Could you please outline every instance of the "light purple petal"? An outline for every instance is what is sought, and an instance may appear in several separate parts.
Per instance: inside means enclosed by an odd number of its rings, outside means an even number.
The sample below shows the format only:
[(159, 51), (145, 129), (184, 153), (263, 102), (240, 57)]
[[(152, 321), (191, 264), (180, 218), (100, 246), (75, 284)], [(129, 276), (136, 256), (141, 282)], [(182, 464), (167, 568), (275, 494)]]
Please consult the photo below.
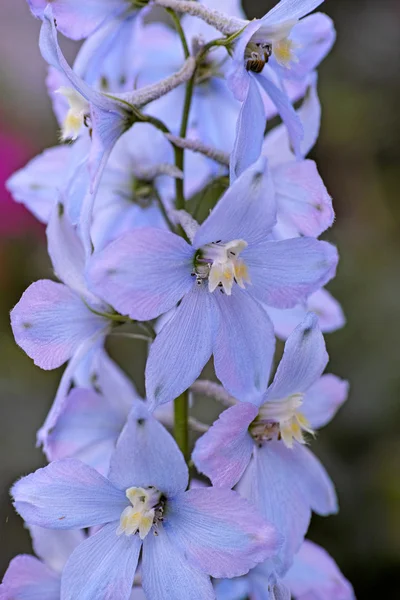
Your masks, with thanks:
[(354, 592), (350, 583), (345, 578), (334, 561), (324, 549), (310, 541), (306, 540), (295, 557), (293, 565), (290, 569), (285, 577), (285, 581), (290, 588), (296, 600), (355, 600)]
[(97, 293), (104, 298), (122, 314), (128, 314), (133, 319), (148, 320), (156, 317), (172, 308), (193, 286), (193, 279), (191, 275), (193, 268), (193, 249), (180, 237), (170, 232), (158, 229), (146, 228), (127, 233), (113, 242), (102, 251), (94, 256), (89, 267), (89, 279)]
[(214, 300), (205, 285), (200, 287), (193, 283), (193, 288), (183, 299), (177, 310), (158, 335), (150, 348), (145, 374), (146, 382), (146, 395), (153, 409), (160, 404), (171, 401), (182, 393), (199, 377), (201, 372), (211, 355), (217, 328), (217, 321), (218, 317)]
[(12, 560), (4, 576), (3, 582), (0, 586), (0, 600), (60, 600), (60, 575), (51, 570), (51, 569), (33, 556), (25, 555), (19, 555)]
[(15, 508), (28, 524), (57, 529), (72, 529), (89, 527), (117, 520), (127, 505), (125, 493), (115, 488), (111, 483), (92, 468), (74, 459), (65, 459), (60, 461), (56, 461), (19, 480), (13, 487), (11, 491), (14, 501)]
[(244, 600), (249, 597), (250, 589), (251, 591), (250, 585), (249, 576), (230, 579), (225, 579), (216, 581), (214, 587), (216, 595), (216, 600)]
[(334, 214), (331, 198), (318, 172), (315, 162), (310, 160), (298, 162), (291, 162), (271, 170), (275, 189), (276, 197), (278, 221), (275, 230), (281, 238), (304, 236), (317, 237), (333, 224)]
[(98, 532), (90, 537), (74, 551), (65, 568), (62, 579), (62, 589), (61, 596), (62, 600), (107, 600), (111, 599), (128, 600), (131, 594), (133, 582), (142, 542), (138, 536), (117, 536), (118, 521), (107, 525)]
[(333, 22), (327, 15), (320, 13), (316, 13), (305, 18), (295, 25), (290, 34), (290, 40), (294, 43), (295, 52), (298, 62), (292, 63), (289, 68), (283, 68), (272, 58), (273, 65), (281, 77), (286, 78), (290, 78), (302, 79), (315, 69), (330, 51), (335, 41), (336, 36)]
[(71, 150), (71, 146), (62, 145), (56, 147), (47, 149), (41, 154), (32, 159), (25, 167), (15, 172), (6, 182), (6, 186), (15, 201), (23, 204), (39, 220), (44, 223), (48, 222), (57, 194), (65, 180), (65, 166), (69, 162)]
[(312, 428), (317, 429), (323, 427), (330, 421), (347, 398), (349, 389), (349, 385), (347, 381), (343, 380), (332, 374), (325, 374), (307, 390), (301, 410), (311, 424)]
[[(309, 83), (301, 106), (297, 112), (303, 125), (304, 135), (301, 145), (301, 152), (302, 156), (306, 156), (314, 146), (318, 138), (320, 129), (321, 113), (321, 107), (317, 90), (317, 75), (315, 71), (308, 77)], [(264, 141), (263, 149), (263, 153), (269, 161), (271, 166), (276, 166), (288, 162), (292, 162), (295, 158), (293, 153), (287, 127), (282, 123), (267, 134)]]
[(219, 293), (218, 288), (214, 294), (214, 299), (218, 306), (220, 312), (218, 333), (215, 339), (214, 348), (214, 362), (216, 374), (228, 392), (240, 400), (257, 403), (267, 387), (275, 348), (275, 338), (272, 324), (265, 309), (247, 292), (235, 286), (231, 296)]
[(69, 359), (84, 341), (89, 339), (98, 332), (106, 331), (108, 324), (107, 320), (91, 312), (80, 298), (65, 285), (48, 280), (41, 280), (34, 283), (25, 291), (20, 300), (11, 312), (11, 324), (16, 342), (34, 361), (36, 365), (47, 370), (57, 368)]
[(111, 455), (128, 416), (125, 403), (119, 402), (116, 396), (109, 397), (98, 394), (91, 390), (87, 389), (74, 388), (66, 398), (64, 407), (54, 427), (50, 431), (45, 444), (45, 452), (49, 460), (56, 460), (71, 457), (78, 459), (98, 470), (101, 474), (106, 475), (108, 471)]
[(85, 266), (85, 255), (82, 243), (76, 230), (71, 223), (65, 211), (65, 207), (62, 202), (58, 202), (54, 206), (47, 229), (48, 250), (53, 266), (55, 273), (59, 279), (74, 291), (85, 298), (87, 302), (99, 303), (99, 300), (92, 296), (87, 289), (84, 276)]
[(253, 244), (267, 237), (276, 221), (276, 210), (271, 179), (265, 159), (262, 158), (245, 170), (242, 174), (225, 193), (219, 201), (209, 216), (198, 229), (193, 242), (194, 248), (199, 248), (206, 244), (220, 240), (227, 242), (237, 239), (241, 239)]
[(268, 25), (276, 25), (286, 21), (297, 20), (308, 14), (320, 5), (325, 0), (281, 0), (278, 4), (271, 9), (262, 19), (263, 26)]
[(44, 563), (54, 571), (61, 574), (62, 571), (69, 557), (78, 545), (87, 538), (82, 530), (53, 530), (35, 526), (30, 526), (29, 528), (32, 539), (33, 547), (35, 554), (44, 561)]
[(135, 400), (131, 413), (119, 439), (111, 460), (109, 479), (116, 487), (125, 490), (131, 487), (146, 487), (153, 486), (164, 493), (169, 495), (184, 491), (188, 484), (188, 470), (184, 458), (175, 441), (165, 428), (149, 413), (144, 402)]
[(164, 525), (170, 536), (193, 565), (216, 578), (242, 576), (259, 563), (275, 554), (279, 546), (279, 540), (274, 528), (263, 520), (251, 504), (234, 491), (220, 488), (207, 488), (203, 489), (193, 489), (177, 496), (168, 502), (168, 510)]
[(295, 329), (286, 342), (283, 356), (279, 365), (273, 381), (264, 397), (264, 401), (283, 399), (293, 394), (306, 392), (321, 376), (328, 362), (329, 358), (326, 351), (325, 342), (318, 323), (318, 317), (310, 312), (301, 324)]
[(307, 297), (327, 283), (335, 274), (338, 258), (337, 249), (330, 244), (311, 238), (296, 238), (282, 241), (269, 241), (246, 248), (241, 255), (248, 267), (252, 284), (248, 291), (259, 300), (269, 306), (280, 308), (291, 308), (300, 302), (304, 301)]
[(304, 135), (303, 127), (300, 119), (289, 99), (286, 93), (280, 89), (267, 77), (263, 74), (257, 75), (257, 82), (260, 84), (277, 108), (278, 112), (287, 128), (294, 152), (297, 157), (302, 157), (301, 145)]
[(255, 447), (254, 458), (239, 485), (239, 491), (254, 503), (268, 521), (272, 523), (280, 534), (284, 536), (284, 541), (276, 561), (276, 567), (279, 572), (284, 572), (292, 562), (293, 554), (297, 552), (303, 540), (308, 528), (311, 515), (311, 508), (303, 489), (302, 472), (298, 472), (294, 458), (294, 451), (287, 449), (281, 441), (268, 441), (262, 448)]
[(143, 587), (146, 597), (152, 600), (166, 600), (166, 598), (176, 600), (213, 600), (215, 597), (212, 585), (209, 577), (193, 566), (186, 560), (183, 553), (175, 545), (173, 538), (166, 533), (163, 527), (159, 527), (157, 536), (150, 534), (144, 539), (142, 569)]
[(258, 86), (254, 77), (250, 75), (248, 92), (245, 100), (242, 105), (236, 124), (236, 136), (230, 160), (230, 178), (232, 183), (251, 165), (257, 161), (261, 153), (264, 137), (264, 133), (266, 125), (266, 117), (264, 105)]
[(258, 408), (248, 403), (240, 403), (221, 413), (219, 417), (207, 432), (197, 440), (192, 456), (193, 461), (198, 471), (206, 475), (211, 481), (214, 486), (232, 488), (240, 479), (249, 462), (253, 450), (254, 442), (248, 431), (248, 427), (258, 414)]
[(250, 77), (245, 65), (245, 50), (247, 45), (252, 37), (260, 28), (263, 23), (259, 20), (254, 20), (248, 24), (244, 31), (237, 40), (235, 44), (232, 63), (231, 64), (227, 76), (227, 82), (236, 99), (242, 102), (247, 98), (250, 81)]

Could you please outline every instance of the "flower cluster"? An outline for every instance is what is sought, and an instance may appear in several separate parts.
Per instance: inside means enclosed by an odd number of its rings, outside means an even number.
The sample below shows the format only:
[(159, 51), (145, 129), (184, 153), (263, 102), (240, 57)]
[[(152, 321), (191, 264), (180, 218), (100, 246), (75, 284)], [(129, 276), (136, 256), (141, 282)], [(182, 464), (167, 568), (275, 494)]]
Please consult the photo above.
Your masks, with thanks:
[[(44, 279), (30, 285), (10, 314), (15, 341), (42, 370), (66, 365), (54, 402), (37, 438), (50, 464), (19, 480), (12, 488), (13, 504), (29, 528), (37, 557), (21, 555), (12, 560), (0, 588), (1, 600), (245, 600), (311, 600), (352, 600), (353, 590), (326, 551), (305, 539), (312, 511), (325, 516), (338, 511), (334, 487), (323, 466), (307, 447), (317, 429), (327, 424), (347, 397), (348, 383), (325, 371), (328, 359), (323, 335), (345, 324), (340, 306), (323, 287), (335, 276), (338, 257), (334, 246), (318, 238), (334, 221), (333, 204), (313, 161), (306, 158), (318, 138), (320, 119), (316, 68), (332, 47), (336, 35), (331, 21), (324, 13), (311, 13), (322, 0), (282, 0), (262, 18), (248, 22), (236, 0), (143, 0), (27, 0), (33, 14), (41, 20), (40, 50), (48, 66), (47, 86), (60, 127), (61, 144), (45, 151), (7, 181), (11, 194), (47, 226), (48, 250), (58, 282)], [(128, 377), (108, 355), (104, 342), (129, 323), (131, 340), (147, 340), (149, 348), (145, 373), (146, 399), (140, 398)], [(212, 426), (198, 421), (192, 416), (193, 398), (209, 396), (225, 406)], [(67, 62), (58, 43), (58, 33), (83, 42), (72, 68)], [(284, 353), (272, 377), (276, 339), (285, 340)], [(199, 378), (212, 356), (217, 382)], [(200, 432), (190, 459), (188, 429)], [(280, 125), (266, 128), (270, 118), (281, 117)]]

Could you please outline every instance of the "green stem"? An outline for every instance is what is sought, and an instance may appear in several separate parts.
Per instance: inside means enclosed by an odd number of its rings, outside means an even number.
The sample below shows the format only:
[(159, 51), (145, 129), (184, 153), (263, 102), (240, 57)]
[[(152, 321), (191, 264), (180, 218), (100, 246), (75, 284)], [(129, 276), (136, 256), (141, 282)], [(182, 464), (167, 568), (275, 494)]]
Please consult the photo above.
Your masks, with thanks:
[(174, 436), (176, 441), (184, 456), (187, 462), (189, 459), (189, 431), (188, 426), (189, 412), (188, 391), (186, 391), (176, 398), (174, 402)]
[(181, 22), (178, 16), (173, 9), (167, 8), (166, 7), (166, 11), (170, 16), (178, 33), (182, 43), (184, 54), (186, 59), (190, 56), (190, 52), (184, 31), (182, 27)]

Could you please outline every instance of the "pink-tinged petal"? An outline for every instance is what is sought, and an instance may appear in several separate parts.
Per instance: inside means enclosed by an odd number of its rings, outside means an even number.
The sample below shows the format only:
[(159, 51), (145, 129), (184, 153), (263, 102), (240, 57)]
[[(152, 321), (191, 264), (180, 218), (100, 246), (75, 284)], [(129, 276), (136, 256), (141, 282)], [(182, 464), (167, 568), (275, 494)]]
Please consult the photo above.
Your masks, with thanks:
[(340, 305), (331, 295), (327, 290), (321, 289), (311, 295), (305, 303), (298, 305), (292, 309), (276, 309), (271, 307), (267, 307), (267, 311), (274, 325), (276, 335), (285, 341), (295, 328), (306, 316), (307, 312), (314, 312), (318, 317), (319, 325), (323, 333), (329, 333), (337, 330), (344, 326), (345, 322), (343, 311)]
[(295, 329), (286, 342), (283, 356), (278, 366), (273, 382), (264, 397), (264, 401), (284, 399), (293, 394), (304, 393), (320, 378), (329, 360), (323, 336), (320, 329), (316, 315), (309, 313), (301, 324)]
[(293, 565), (285, 576), (285, 582), (290, 588), (292, 593), (297, 600), (355, 600), (354, 591), (349, 581), (343, 576), (335, 562), (323, 548), (307, 540), (306, 540), (295, 557)]
[(50, 431), (46, 441), (45, 449), (46, 455), (50, 461), (72, 457), (80, 460), (98, 470), (101, 474), (106, 475), (108, 471), (110, 459), (119, 435), (123, 428), (129, 413), (124, 402), (120, 402), (116, 396), (109, 397), (98, 394), (91, 390), (87, 389), (74, 388), (67, 397), (63, 408), (54, 427)]
[(220, 293), (218, 288), (214, 294), (214, 299), (219, 309), (219, 328), (214, 344), (214, 362), (216, 374), (228, 392), (240, 400), (257, 404), (264, 393), (268, 383), (275, 347), (275, 338), (272, 324), (265, 309), (247, 292), (235, 286), (230, 297)]
[(94, 256), (89, 266), (89, 278), (95, 291), (122, 314), (128, 314), (133, 319), (148, 320), (156, 317), (172, 308), (193, 286), (193, 279), (191, 275), (193, 268), (193, 249), (179, 236), (164, 230), (146, 228), (127, 233), (113, 242), (102, 251)]
[[(212, 600), (216, 597), (209, 577), (193, 566), (187, 561), (183, 553), (177, 548), (173, 538), (168, 535), (162, 526), (157, 529), (157, 537), (150, 533), (145, 539), (143, 545), (143, 553), (142, 572), (143, 588), (147, 598), (154, 600), (163, 600), (167, 598), (172, 600)], [(136, 600), (134, 595), (131, 600)]]
[(36, 555), (43, 560), (44, 563), (54, 571), (61, 574), (62, 571), (69, 557), (78, 545), (86, 539), (85, 533), (81, 530), (58, 530), (46, 529), (35, 526), (30, 526), (29, 530), (32, 538), (33, 548)]
[(204, 572), (217, 578), (242, 576), (262, 561), (275, 555), (278, 549), (280, 541), (274, 528), (263, 520), (255, 508), (236, 492), (220, 488), (192, 489), (168, 501), (168, 511), (164, 525), (170, 537), (180, 548), (190, 562)]
[(274, 230), (282, 239), (300, 236), (317, 237), (333, 224), (334, 214), (331, 198), (318, 172), (315, 162), (310, 160), (298, 162), (290, 162), (271, 170), (276, 194), (277, 212), (277, 225)]
[(171, 434), (148, 412), (146, 405), (143, 401), (135, 401), (129, 418), (118, 440), (116, 448), (112, 456), (108, 478), (115, 486), (123, 490), (133, 486), (138, 487), (146, 487), (153, 486), (164, 493), (169, 495), (184, 491), (188, 484), (188, 470), (183, 456)]
[(321, 4), (322, 4), (324, 0), (281, 0), (278, 4), (271, 9), (262, 19), (263, 27), (268, 26), (275, 26), (286, 21), (298, 20), (307, 15)]
[(245, 100), (242, 105), (236, 124), (236, 136), (230, 160), (230, 178), (232, 183), (250, 166), (258, 160), (260, 156), (263, 144), (266, 121), (265, 109), (258, 86), (254, 77), (250, 75), (249, 89)]
[(200, 375), (203, 368), (211, 356), (213, 345), (217, 330), (218, 316), (214, 300), (204, 285), (200, 287), (192, 283), (192, 290), (183, 298), (181, 303), (172, 317), (165, 325), (150, 348), (145, 374), (146, 382), (146, 395), (152, 408), (164, 403), (169, 402), (184, 392)]
[(296, 157), (302, 157), (301, 146), (304, 135), (303, 127), (300, 119), (293, 106), (287, 94), (274, 84), (273, 81), (263, 74), (257, 75), (257, 81), (262, 87), (266, 93), (275, 105), (288, 131), (292, 146)]
[(36, 365), (47, 370), (59, 367), (69, 359), (84, 341), (94, 336), (97, 332), (106, 331), (108, 326), (107, 320), (91, 312), (80, 298), (66, 286), (49, 280), (41, 280), (34, 283), (25, 291), (20, 300), (11, 312), (11, 324), (16, 342), (34, 361)]
[(11, 491), (14, 501), (15, 508), (28, 524), (57, 529), (79, 529), (109, 522), (119, 520), (121, 513), (127, 506), (127, 500), (124, 492), (116, 488), (105, 478), (92, 468), (75, 459), (65, 459), (60, 461), (56, 461), (19, 480), (13, 487)]
[(220, 240), (227, 242), (237, 239), (241, 239), (254, 244), (267, 237), (276, 221), (276, 209), (271, 178), (265, 159), (261, 158), (247, 169), (241, 175), (225, 193), (207, 218), (199, 228), (194, 238), (193, 244), (196, 249), (206, 244)]
[(268, 241), (245, 249), (241, 255), (249, 269), (252, 285), (248, 291), (266, 305), (278, 308), (291, 308), (303, 301), (314, 292), (324, 286), (335, 274), (338, 261), (338, 254), (336, 248), (329, 243), (320, 241), (313, 238), (296, 238), (282, 241)]
[(134, 577), (142, 544), (138, 535), (133, 536), (117, 535), (118, 521), (104, 526), (100, 531), (90, 537), (74, 551), (65, 568), (62, 579), (61, 596), (62, 600), (107, 600), (111, 599), (128, 600), (131, 594)]
[(63, 145), (48, 149), (33, 159), (23, 168), (15, 172), (8, 180), (6, 186), (15, 201), (23, 204), (39, 220), (44, 223), (48, 223), (56, 197), (65, 180), (65, 166), (69, 161), (70, 157), (71, 147), (66, 145)]
[(313, 429), (317, 429), (323, 427), (332, 419), (343, 403), (347, 400), (349, 389), (349, 383), (331, 374), (325, 374), (307, 390), (301, 410), (310, 423)]
[(11, 562), (4, 576), (3, 582), (0, 586), (0, 600), (35, 600), (40, 598), (40, 600), (60, 600), (60, 588), (61, 582), (60, 575), (51, 569), (33, 556), (25, 555), (21, 555), (14, 558)]
[(240, 403), (221, 413), (218, 419), (206, 433), (197, 440), (192, 456), (193, 461), (198, 471), (206, 475), (211, 481), (214, 486), (232, 488), (240, 479), (250, 460), (253, 449), (254, 443), (248, 431), (248, 427), (258, 414), (258, 408), (248, 403)]

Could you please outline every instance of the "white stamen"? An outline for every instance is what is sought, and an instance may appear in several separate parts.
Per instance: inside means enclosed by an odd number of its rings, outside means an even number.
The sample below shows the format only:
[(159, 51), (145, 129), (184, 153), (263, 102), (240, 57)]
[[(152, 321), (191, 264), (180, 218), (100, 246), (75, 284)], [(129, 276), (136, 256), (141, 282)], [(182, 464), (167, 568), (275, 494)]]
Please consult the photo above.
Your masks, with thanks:
[[(227, 295), (231, 295), (234, 282), (244, 289), (246, 283), (250, 283), (250, 280), (246, 265), (243, 260), (239, 259), (239, 255), (248, 245), (246, 241), (242, 240), (234, 240), (225, 244), (220, 243), (220, 242), (209, 244), (202, 249), (202, 258), (205, 264), (196, 267), (196, 271), (200, 278), (204, 278), (208, 277), (208, 287), (210, 292), (214, 292), (220, 286)], [(204, 267), (208, 267), (206, 272)]]
[(75, 89), (63, 86), (56, 90), (56, 92), (64, 96), (67, 100), (70, 107), (62, 127), (62, 140), (65, 141), (69, 139), (75, 140), (77, 138), (84, 123), (85, 116), (90, 113), (90, 105)]
[(140, 488), (132, 487), (126, 490), (126, 496), (130, 501), (132, 506), (128, 506), (121, 514), (120, 523), (116, 533), (119, 535), (125, 534), (126, 536), (130, 536), (139, 533), (139, 538), (143, 540), (149, 533), (156, 519), (156, 507), (160, 500), (161, 494), (153, 488)]

